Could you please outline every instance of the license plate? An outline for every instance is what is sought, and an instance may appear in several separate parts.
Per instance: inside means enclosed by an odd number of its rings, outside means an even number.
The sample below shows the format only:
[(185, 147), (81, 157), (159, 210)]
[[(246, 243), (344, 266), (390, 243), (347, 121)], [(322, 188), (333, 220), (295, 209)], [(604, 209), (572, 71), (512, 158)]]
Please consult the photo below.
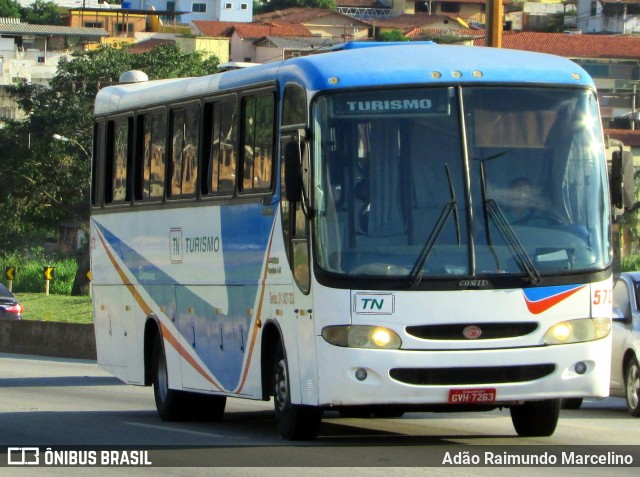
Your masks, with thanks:
[(449, 398), (448, 400), (450, 404), (483, 404), (496, 402), (496, 388), (485, 388), (483, 389), (451, 389), (449, 392)]

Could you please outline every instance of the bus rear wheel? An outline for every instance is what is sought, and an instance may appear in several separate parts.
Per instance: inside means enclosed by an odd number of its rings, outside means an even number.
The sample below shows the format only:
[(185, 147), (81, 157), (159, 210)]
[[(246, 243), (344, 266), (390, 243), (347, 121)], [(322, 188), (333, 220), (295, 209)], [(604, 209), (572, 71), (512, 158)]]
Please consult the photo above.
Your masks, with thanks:
[(276, 349), (273, 372), (274, 386), (274, 407), (277, 426), (281, 437), (288, 440), (314, 440), (317, 436), (320, 427), (322, 416), (322, 409), (313, 406), (297, 405), (291, 403), (290, 385), (288, 363), (281, 344)]
[(154, 344), (153, 359), (154, 363), (153, 384), (154, 395), (157, 411), (162, 420), (167, 421), (181, 421), (187, 418), (186, 411), (186, 407), (183, 402), (183, 393), (177, 390), (170, 389), (168, 385), (168, 377), (166, 361), (162, 340), (162, 336), (158, 335)]
[(551, 399), (549, 400), (526, 402), (522, 404), (511, 406), (510, 411), (512, 422), (518, 435), (524, 437), (541, 437), (553, 435), (558, 422), (560, 410), (560, 399)]

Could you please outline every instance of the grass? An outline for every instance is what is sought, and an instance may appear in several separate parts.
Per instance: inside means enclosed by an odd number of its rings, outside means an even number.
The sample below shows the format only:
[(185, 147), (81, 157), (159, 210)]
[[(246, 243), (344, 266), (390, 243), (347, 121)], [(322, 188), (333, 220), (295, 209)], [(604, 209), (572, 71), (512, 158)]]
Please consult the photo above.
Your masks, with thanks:
[(14, 293), (19, 301), (24, 306), (23, 319), (28, 320), (65, 322), (70, 323), (93, 323), (91, 296), (74, 296), (54, 294), (46, 295), (43, 293)]

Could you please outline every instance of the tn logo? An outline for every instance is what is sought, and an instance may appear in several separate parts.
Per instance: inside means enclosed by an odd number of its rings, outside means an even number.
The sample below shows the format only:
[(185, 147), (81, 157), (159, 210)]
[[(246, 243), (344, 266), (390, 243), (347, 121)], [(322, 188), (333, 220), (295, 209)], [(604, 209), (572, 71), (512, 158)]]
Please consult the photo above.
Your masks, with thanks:
[(384, 299), (367, 298), (363, 298), (361, 299), (362, 303), (362, 309), (365, 310), (382, 310), (384, 303)]
[(357, 314), (380, 314), (389, 315), (394, 313), (395, 309), (395, 295), (388, 294), (357, 293), (354, 298), (353, 307), (353, 311)]
[(8, 447), (8, 465), (21, 465), (25, 466), (34, 465), (39, 465), (39, 448), (35, 447)]

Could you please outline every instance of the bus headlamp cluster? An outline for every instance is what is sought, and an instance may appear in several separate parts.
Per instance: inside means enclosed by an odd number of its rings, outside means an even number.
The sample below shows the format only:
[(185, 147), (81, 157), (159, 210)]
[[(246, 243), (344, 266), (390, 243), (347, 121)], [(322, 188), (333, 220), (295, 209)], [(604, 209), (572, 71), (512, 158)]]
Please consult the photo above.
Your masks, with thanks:
[(574, 343), (597, 340), (608, 336), (611, 330), (611, 320), (608, 318), (587, 318), (583, 319), (570, 320), (558, 323), (548, 329), (544, 336), (544, 343), (547, 345), (552, 345)]
[(350, 325), (331, 326), (323, 328), (322, 333), (322, 337), (329, 343), (336, 346), (356, 348), (379, 349), (399, 349), (401, 346), (401, 339), (395, 332), (387, 328), (376, 326), (360, 325), (348, 326)]

